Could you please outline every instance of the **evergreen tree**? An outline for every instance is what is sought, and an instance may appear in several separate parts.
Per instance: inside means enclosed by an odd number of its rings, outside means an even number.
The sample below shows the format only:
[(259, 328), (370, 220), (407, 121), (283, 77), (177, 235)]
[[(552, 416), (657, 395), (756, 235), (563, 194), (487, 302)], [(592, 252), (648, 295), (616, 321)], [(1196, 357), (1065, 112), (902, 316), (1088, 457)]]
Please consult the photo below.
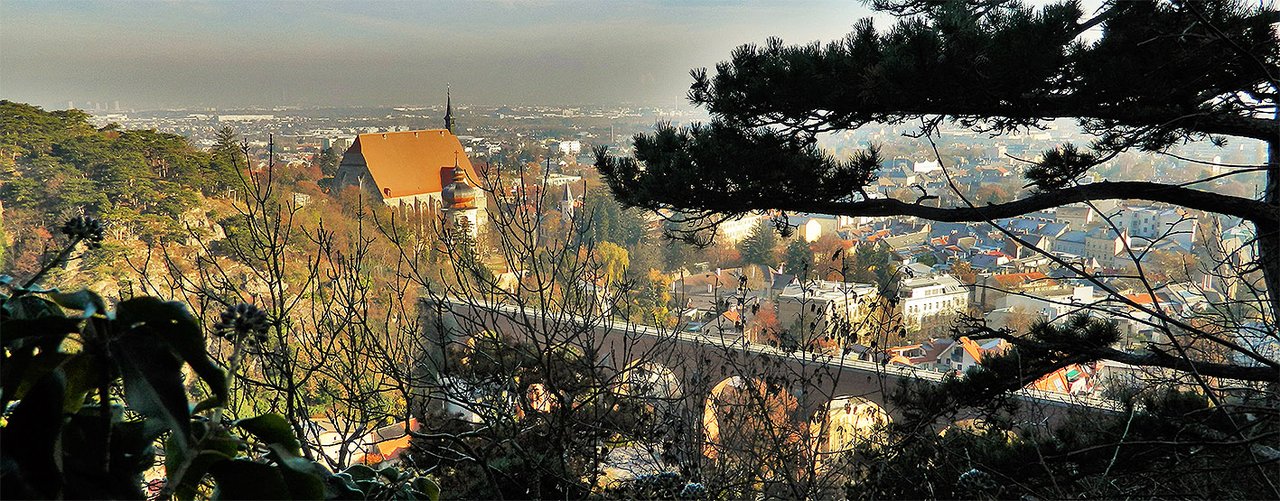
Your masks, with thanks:
[[(891, 30), (878, 31), (869, 18), (858, 22), (846, 38), (827, 44), (786, 45), (779, 39), (740, 47), (712, 73), (695, 69), (689, 99), (712, 113), (712, 122), (683, 127), (661, 124), (654, 133), (635, 137), (635, 158), (613, 158), (597, 149), (597, 166), (620, 201), (628, 205), (656, 209), (674, 208), (712, 217), (767, 209), (869, 216), (911, 215), (941, 221), (980, 221), (1009, 217), (1076, 202), (1136, 198), (1241, 218), (1259, 227), (1259, 264), (1268, 290), (1280, 290), (1280, 130), (1276, 114), (1280, 50), (1273, 27), (1280, 15), (1273, 5), (1235, 0), (1172, 1), (1108, 0), (1096, 12), (1086, 13), (1077, 1), (1058, 1), (1036, 9), (1011, 0), (977, 1), (879, 0), (876, 5), (903, 16)], [(859, 128), (865, 124), (919, 122), (927, 135), (946, 122), (994, 135), (1037, 127), (1059, 118), (1073, 118), (1093, 140), (1086, 148), (1068, 144), (1047, 152), (1026, 174), (1038, 192), (1019, 200), (995, 205), (936, 207), (905, 200), (850, 197), (868, 187), (881, 160), (875, 147), (846, 159), (835, 159), (815, 146), (817, 133)], [(1269, 155), (1261, 196), (1254, 198), (1227, 195), (1198, 187), (1149, 181), (1106, 181), (1078, 185), (1076, 181), (1113, 155), (1130, 150), (1159, 151), (1188, 140), (1212, 139), (1221, 144), (1229, 136), (1265, 141)], [(1102, 35), (1091, 43), (1082, 36), (1099, 27)], [(1270, 311), (1280, 311), (1280, 294), (1272, 294)]]
[(785, 272), (797, 276), (803, 280), (807, 280), (814, 277), (814, 254), (808, 243), (801, 238), (797, 238), (790, 241), (786, 248), (784, 257), (785, 265)]
[(341, 155), (331, 147), (323, 150), (318, 156), (316, 163), (323, 175), (327, 177), (334, 176), (338, 168), (341, 161)]
[(739, 242), (737, 247), (745, 264), (754, 264), (764, 266), (775, 266), (777, 262), (777, 251), (780, 241), (773, 227), (766, 221), (762, 220), (748, 237)]
[(577, 218), (584, 241), (609, 242), (628, 247), (638, 245), (644, 236), (645, 223), (637, 210), (624, 208), (616, 201), (606, 194), (590, 190), (585, 197), (581, 218)]

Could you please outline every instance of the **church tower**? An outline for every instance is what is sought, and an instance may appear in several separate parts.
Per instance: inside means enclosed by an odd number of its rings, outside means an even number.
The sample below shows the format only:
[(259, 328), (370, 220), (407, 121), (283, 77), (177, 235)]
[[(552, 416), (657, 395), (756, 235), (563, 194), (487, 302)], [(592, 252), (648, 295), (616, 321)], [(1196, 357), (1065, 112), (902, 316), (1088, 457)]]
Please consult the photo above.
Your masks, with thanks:
[(454, 134), (454, 121), (451, 104), (451, 90), (447, 85), (447, 90), (446, 111), (444, 117), (444, 121), (445, 129)]
[(474, 242), (478, 232), (478, 213), (477, 198), (479, 190), (468, 183), (466, 170), (459, 167), (455, 164), (453, 175), (453, 182), (443, 188), (441, 193), (446, 229), (452, 235), (465, 234)]

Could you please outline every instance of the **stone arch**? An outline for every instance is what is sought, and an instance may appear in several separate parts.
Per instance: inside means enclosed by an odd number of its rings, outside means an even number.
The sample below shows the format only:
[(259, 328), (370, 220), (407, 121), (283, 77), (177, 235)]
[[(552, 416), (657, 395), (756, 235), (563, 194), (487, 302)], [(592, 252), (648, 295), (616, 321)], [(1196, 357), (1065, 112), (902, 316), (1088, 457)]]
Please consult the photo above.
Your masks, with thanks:
[(629, 364), (622, 377), (620, 392), (626, 395), (652, 400), (662, 400), (671, 401), (681, 398), (683, 394), (683, 389), (678, 378), (673, 370), (666, 366), (656, 362), (645, 362), (637, 364)]
[(944, 427), (939, 433), (939, 437), (947, 437), (959, 434), (965, 434), (996, 439), (1001, 436), (1006, 443), (1014, 443), (1020, 440), (1018, 434), (1011, 430), (1004, 430), (997, 432), (993, 426), (985, 420), (981, 418), (969, 418), (957, 420)]
[(711, 388), (703, 407), (703, 427), (705, 440), (704, 455), (714, 458), (729, 450), (749, 454), (758, 445), (756, 436), (768, 425), (773, 431), (771, 439), (797, 443), (801, 438), (794, 426), (794, 419), (799, 408), (799, 403), (795, 396), (785, 388), (772, 387), (762, 379), (731, 376), (722, 380)]
[(893, 421), (888, 412), (878, 403), (863, 397), (855, 396), (845, 396), (831, 399), (828, 404), (813, 420), (813, 436), (820, 441), (818, 450), (825, 454), (837, 454), (850, 451), (863, 446), (877, 446), (881, 441), (885, 427)]

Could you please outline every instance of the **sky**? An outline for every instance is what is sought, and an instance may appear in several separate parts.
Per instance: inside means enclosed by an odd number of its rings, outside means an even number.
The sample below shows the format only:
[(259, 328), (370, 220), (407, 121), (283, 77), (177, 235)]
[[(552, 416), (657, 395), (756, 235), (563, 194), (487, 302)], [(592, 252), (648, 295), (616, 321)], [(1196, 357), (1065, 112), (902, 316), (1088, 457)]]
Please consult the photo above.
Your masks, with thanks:
[[(97, 2), (0, 0), (0, 98), (60, 109), (73, 100), (78, 108), (95, 101), (127, 110), (188, 107), (436, 105), (443, 101), (446, 85), (451, 85), (455, 103), (485, 105), (684, 105), (692, 68), (709, 67), (727, 58), (734, 47), (778, 36), (788, 43), (832, 40), (844, 36), (856, 21), (872, 13), (857, 0), (809, 0), (801, 2), (738, 0), (591, 1), (583, 0), (493, 0), (399, 2), (277, 1), (207, 1)], [(889, 26), (880, 17), (876, 26)]]

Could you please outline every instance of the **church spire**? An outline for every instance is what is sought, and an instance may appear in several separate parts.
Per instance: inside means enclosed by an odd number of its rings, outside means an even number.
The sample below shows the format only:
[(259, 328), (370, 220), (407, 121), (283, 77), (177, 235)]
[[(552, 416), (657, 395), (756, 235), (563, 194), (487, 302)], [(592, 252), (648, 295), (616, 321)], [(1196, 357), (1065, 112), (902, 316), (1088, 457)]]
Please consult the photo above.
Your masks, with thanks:
[(453, 133), (454, 120), (452, 115), (451, 98), (451, 90), (447, 84), (447, 98), (446, 111), (444, 117), (445, 128), (450, 132)]

